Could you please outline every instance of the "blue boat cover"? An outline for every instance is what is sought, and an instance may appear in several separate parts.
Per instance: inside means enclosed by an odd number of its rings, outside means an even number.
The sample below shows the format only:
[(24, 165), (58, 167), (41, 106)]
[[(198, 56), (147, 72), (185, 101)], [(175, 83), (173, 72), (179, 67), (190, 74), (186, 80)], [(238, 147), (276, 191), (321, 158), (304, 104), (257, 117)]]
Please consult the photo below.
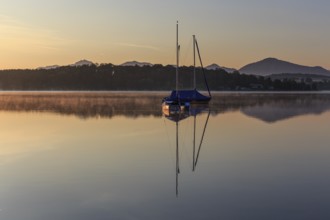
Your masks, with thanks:
[(165, 98), (164, 97), (164, 101), (183, 102), (206, 102), (210, 101), (211, 98), (200, 93), (195, 89), (193, 90), (180, 90), (178, 91), (174, 90), (172, 91), (170, 96)]

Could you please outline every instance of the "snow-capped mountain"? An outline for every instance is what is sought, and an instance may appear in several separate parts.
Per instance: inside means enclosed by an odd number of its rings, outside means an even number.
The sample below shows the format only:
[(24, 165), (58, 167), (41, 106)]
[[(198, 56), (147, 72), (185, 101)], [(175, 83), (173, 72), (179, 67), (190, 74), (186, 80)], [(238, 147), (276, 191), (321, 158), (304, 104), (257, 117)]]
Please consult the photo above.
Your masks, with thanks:
[(80, 67), (78, 66), (83, 66), (87, 65), (88, 66), (95, 65), (93, 62), (89, 61), (84, 59), (85, 60), (81, 60), (75, 63), (70, 65), (71, 66)]
[(217, 64), (212, 64), (206, 67), (205, 68), (205, 69), (210, 70), (215, 70), (222, 69), (229, 73), (232, 73), (238, 70), (235, 69), (233, 68), (222, 67)]
[(146, 66), (153, 66), (153, 64), (146, 62), (145, 62), (129, 61), (127, 62), (126, 62), (120, 65), (121, 66), (137, 66), (141, 67)]

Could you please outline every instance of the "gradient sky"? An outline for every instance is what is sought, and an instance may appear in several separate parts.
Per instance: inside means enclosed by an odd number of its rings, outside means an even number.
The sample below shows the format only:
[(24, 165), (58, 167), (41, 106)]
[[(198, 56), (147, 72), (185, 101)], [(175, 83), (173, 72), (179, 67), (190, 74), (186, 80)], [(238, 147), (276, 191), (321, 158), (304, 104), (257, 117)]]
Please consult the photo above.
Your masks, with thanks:
[(205, 65), (216, 63), (223, 66), (239, 68), (246, 64), (268, 57), (274, 57), (296, 63), (312, 66), (322, 66), (330, 70), (330, 30), (329, 26), (330, 16), (330, 0), (324, 0), (222, 0), (95, 0), (91, 1), (81, 0), (58, 0), (54, 1), (36, 0), (0, 0), (0, 69), (17, 68), (33, 68), (55, 64), (62, 65), (70, 64), (82, 59), (86, 59), (99, 63), (107, 63), (120, 64), (124, 62), (133, 60), (165, 64), (175, 64), (175, 26), (177, 19), (180, 23), (181, 62), (186, 65), (191, 65), (192, 43), (191, 35), (196, 34), (200, 44), (203, 61)]

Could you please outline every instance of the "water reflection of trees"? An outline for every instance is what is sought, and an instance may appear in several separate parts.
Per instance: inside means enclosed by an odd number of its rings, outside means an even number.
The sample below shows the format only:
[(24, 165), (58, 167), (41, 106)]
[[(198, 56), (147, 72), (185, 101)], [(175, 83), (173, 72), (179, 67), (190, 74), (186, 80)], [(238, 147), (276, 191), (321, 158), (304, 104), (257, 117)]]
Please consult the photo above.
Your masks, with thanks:
[(152, 95), (141, 93), (136, 94), (132, 93), (125, 93), (89, 92), (57, 92), (40, 92), (30, 92), (28, 93), (4, 93), (0, 94), (0, 111), (7, 111), (30, 112), (47, 112), (56, 113), (64, 115), (74, 115), (82, 118), (97, 117), (106, 117), (110, 118), (114, 116), (122, 116), (135, 118), (142, 116), (156, 116), (161, 117), (161, 112), (159, 108), (161, 101), (161, 96), (157, 94)]
[[(0, 94), (0, 111), (48, 112), (66, 115), (74, 115), (82, 118), (95, 117), (105, 117), (110, 118), (114, 116), (122, 116), (134, 118), (145, 116), (162, 117), (161, 104), (161, 100), (168, 93), (128, 92), (27, 92), (6, 92)], [(320, 113), (330, 109), (330, 94), (324, 93), (226, 93), (215, 93), (210, 104), (211, 114), (215, 115), (226, 112), (239, 110), (248, 115), (254, 117), (267, 121), (272, 121), (301, 114), (316, 113)]]

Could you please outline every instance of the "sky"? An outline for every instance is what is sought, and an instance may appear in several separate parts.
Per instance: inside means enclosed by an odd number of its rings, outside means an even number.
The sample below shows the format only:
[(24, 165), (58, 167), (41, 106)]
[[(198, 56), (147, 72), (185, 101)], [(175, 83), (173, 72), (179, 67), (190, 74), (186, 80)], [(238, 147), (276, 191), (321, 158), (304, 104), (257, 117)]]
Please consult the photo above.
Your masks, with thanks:
[(86, 59), (98, 63), (112, 63), (117, 65), (129, 61), (149, 62), (156, 64), (172, 64), (176, 63), (175, 52), (176, 21), (179, 20), (180, 61), (182, 65), (192, 65), (192, 34), (196, 35), (199, 44), (204, 65), (215, 63), (225, 67), (240, 68), (245, 65), (268, 57), (272, 57), (308, 66), (321, 66), (330, 70), (330, 1), (326, 0), (190, 0), (88, 0), (58, 0), (54, 1), (36, 0), (0, 0), (0, 69), (27, 68), (33, 68), (52, 65), (68, 65), (82, 59)]

